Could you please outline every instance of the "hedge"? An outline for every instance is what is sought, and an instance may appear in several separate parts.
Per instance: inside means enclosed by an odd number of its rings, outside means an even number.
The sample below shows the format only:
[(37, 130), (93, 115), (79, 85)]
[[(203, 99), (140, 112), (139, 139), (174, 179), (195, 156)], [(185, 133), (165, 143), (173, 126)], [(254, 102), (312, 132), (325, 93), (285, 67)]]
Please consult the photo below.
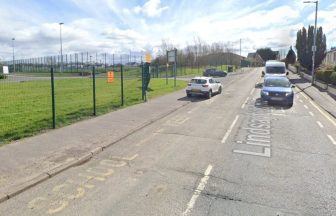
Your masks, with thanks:
[[(330, 76), (330, 80), (332, 84), (336, 85), (336, 71), (335, 69), (335, 73), (334, 71)], [(336, 69), (336, 67), (334, 68)]]

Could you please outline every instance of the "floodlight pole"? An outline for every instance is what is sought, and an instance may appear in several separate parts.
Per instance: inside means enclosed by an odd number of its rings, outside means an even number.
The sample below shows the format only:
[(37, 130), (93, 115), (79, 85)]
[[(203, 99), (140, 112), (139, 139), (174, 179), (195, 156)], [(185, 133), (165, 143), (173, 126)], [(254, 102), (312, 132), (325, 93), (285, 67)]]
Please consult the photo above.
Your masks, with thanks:
[(61, 60), (61, 66), (60, 71), (63, 72), (63, 62), (62, 47), (62, 25), (65, 24), (61, 22), (60, 24), (59, 22), (60, 28), (60, 46)]
[(15, 38), (12, 38), (12, 42), (13, 54), (13, 72), (15, 73), (16, 72), (15, 69), (15, 51), (14, 53), (15, 45), (14, 44)]

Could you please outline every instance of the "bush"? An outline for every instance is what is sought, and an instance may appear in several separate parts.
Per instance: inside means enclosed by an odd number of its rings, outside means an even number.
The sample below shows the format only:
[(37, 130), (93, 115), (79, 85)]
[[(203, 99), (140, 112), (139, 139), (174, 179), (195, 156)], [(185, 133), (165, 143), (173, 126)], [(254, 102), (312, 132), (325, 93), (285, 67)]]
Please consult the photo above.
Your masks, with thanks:
[(6, 79), (8, 77), (6, 75), (2, 74), (0, 74), (0, 79)]
[(330, 80), (332, 84), (336, 85), (336, 71), (334, 72), (330, 75)]
[(334, 67), (334, 71), (336, 72), (336, 64)]
[(323, 70), (319, 69), (321, 70), (317, 70), (316, 74), (316, 78), (319, 80), (329, 83), (331, 82), (330, 75), (331, 77), (331, 75), (334, 71), (329, 69), (327, 70)]

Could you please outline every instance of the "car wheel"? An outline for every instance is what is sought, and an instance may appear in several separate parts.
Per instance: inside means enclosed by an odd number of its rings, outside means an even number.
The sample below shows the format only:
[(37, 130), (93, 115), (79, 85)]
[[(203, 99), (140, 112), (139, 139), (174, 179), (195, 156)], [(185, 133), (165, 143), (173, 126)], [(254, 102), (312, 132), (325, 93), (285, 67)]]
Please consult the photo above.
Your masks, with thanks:
[(218, 94), (221, 94), (222, 92), (222, 87), (220, 87), (218, 91)]
[(290, 102), (288, 105), (288, 107), (292, 107), (293, 106), (293, 102)]
[(189, 98), (193, 96), (191, 94), (187, 94), (188, 99)]
[(207, 93), (207, 97), (209, 100), (212, 96), (212, 90), (209, 90), (208, 95)]

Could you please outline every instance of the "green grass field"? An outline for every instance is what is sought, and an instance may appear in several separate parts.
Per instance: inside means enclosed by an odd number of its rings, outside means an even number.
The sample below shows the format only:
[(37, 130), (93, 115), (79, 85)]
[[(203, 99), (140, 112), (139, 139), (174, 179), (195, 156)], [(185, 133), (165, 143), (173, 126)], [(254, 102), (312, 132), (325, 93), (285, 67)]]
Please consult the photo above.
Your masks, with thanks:
[[(36, 134), (44, 130), (50, 129), (52, 125), (51, 89), (49, 80), (42, 80), (40, 81), (16, 82), (0, 82), (0, 144), (8, 143), (10, 141), (19, 139)], [(92, 79), (88, 78), (74, 78), (70, 79), (59, 79), (55, 80), (56, 116), (57, 128), (92, 116), (93, 111)], [(121, 108), (121, 89), (120, 80), (116, 79), (113, 83), (107, 83), (106, 78), (96, 78), (96, 92), (97, 114), (100, 115), (116, 109)], [(141, 80), (137, 79), (126, 79), (124, 82), (124, 94), (125, 102), (124, 106), (128, 106), (142, 102), (141, 93)], [(175, 89), (171, 80), (167, 86), (165, 79), (151, 79), (149, 98), (153, 98), (185, 87), (186, 83), (183, 81), (177, 81), (177, 86)]]

